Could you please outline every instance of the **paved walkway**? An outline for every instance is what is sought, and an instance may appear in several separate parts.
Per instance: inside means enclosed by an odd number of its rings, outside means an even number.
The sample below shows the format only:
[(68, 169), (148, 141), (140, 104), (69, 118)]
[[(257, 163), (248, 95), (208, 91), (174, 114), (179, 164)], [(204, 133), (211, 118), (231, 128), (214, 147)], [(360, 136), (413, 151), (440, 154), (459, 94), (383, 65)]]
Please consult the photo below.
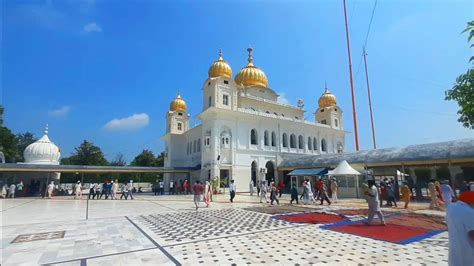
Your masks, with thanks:
[[(134, 200), (76, 200), (60, 197), (49, 200), (34, 198), (1, 200), (1, 265), (35, 265), (42, 264), (65, 265), (133, 265), (260, 264), (353, 264), (384, 264), (401, 265), (412, 264), (447, 265), (447, 231), (425, 239), (404, 245), (323, 229), (316, 224), (293, 223), (272, 217), (272, 212), (259, 212), (257, 207), (274, 208), (276, 214), (280, 210), (259, 202), (257, 197), (246, 194), (238, 194), (234, 203), (229, 203), (227, 195), (217, 195), (209, 208), (203, 207), (196, 211), (191, 196), (154, 196), (137, 194)], [(333, 211), (343, 209), (366, 209), (364, 200), (343, 200), (330, 206), (311, 205), (293, 209), (297, 211)], [(394, 209), (384, 209), (384, 213), (421, 213), (442, 216), (444, 212), (427, 210), (428, 204), (414, 204), (410, 210)], [(288, 198), (284, 195), (280, 203), (285, 207), (283, 212), (291, 211)]]

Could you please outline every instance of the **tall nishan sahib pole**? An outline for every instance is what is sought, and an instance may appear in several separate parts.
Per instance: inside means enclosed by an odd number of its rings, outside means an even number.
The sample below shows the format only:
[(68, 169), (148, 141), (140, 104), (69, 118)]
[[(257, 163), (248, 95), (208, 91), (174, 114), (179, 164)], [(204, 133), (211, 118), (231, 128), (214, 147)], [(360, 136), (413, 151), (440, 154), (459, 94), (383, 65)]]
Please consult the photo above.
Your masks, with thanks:
[(356, 108), (355, 93), (353, 81), (352, 66), (351, 52), (350, 45), (349, 31), (348, 24), (347, 11), (346, 4), (346, 0), (343, 0), (344, 8), (345, 23), (346, 31), (347, 46), (348, 52), (349, 69), (350, 75), (350, 79), (351, 89), (352, 101), (353, 117), (354, 123), (355, 139), (356, 151), (359, 151), (359, 145), (358, 130), (357, 119)]
[(367, 58), (366, 59), (367, 54), (364, 47), (363, 53), (365, 66), (366, 79), (368, 95), (369, 105), (370, 115), (372, 130), (373, 142), (373, 146), (375, 150), (376, 148), (376, 143), (375, 130), (373, 118), (372, 106), (371, 99), (371, 95), (369, 81), (368, 73)]

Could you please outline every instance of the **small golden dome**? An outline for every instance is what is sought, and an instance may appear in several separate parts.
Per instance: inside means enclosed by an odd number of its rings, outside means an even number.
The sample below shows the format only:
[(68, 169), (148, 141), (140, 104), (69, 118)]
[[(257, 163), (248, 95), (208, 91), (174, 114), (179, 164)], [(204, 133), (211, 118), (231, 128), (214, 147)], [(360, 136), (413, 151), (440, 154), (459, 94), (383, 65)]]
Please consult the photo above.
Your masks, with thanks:
[(218, 60), (213, 63), (210, 67), (208, 73), (209, 78), (216, 77), (223, 77), (232, 78), (232, 70), (229, 64), (224, 60), (222, 54), (222, 52), (219, 48), (219, 56)]
[(337, 100), (334, 94), (331, 93), (326, 87), (324, 92), (319, 99), (319, 108), (322, 108), (336, 106), (337, 104)]
[(179, 94), (178, 94), (176, 98), (170, 104), (170, 111), (182, 111), (186, 112), (187, 110), (187, 105), (186, 103)]
[(247, 51), (249, 52), (248, 65), (241, 69), (239, 73), (236, 75), (235, 80), (237, 84), (247, 86), (257, 86), (268, 87), (268, 80), (266, 74), (260, 69), (253, 64), (253, 49), (248, 47)]

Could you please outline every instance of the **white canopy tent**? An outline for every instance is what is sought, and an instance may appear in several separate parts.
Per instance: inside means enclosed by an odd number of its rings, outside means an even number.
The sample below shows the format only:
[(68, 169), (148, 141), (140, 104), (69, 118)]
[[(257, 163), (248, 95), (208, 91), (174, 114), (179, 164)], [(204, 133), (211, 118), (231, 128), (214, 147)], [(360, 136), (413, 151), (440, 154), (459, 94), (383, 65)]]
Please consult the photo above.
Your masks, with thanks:
[(328, 175), (333, 176), (354, 176), (355, 180), (355, 188), (356, 196), (359, 197), (359, 180), (358, 176), (362, 174), (349, 165), (347, 161), (343, 159), (334, 170), (328, 172)]

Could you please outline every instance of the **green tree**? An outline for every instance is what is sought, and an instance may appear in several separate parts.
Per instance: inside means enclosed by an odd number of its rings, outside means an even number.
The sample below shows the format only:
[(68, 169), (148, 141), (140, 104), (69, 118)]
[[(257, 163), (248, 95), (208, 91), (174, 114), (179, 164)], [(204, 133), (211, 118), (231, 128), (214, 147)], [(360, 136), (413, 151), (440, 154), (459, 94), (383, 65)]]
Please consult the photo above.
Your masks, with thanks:
[[(451, 89), (445, 92), (445, 100), (449, 100), (456, 101), (460, 108), (457, 113), (459, 115), (458, 122), (462, 123), (464, 127), (474, 129), (474, 69), (471, 65), (471, 68), (467, 70), (466, 74), (462, 74), (458, 76), (455, 83)], [(474, 37), (474, 20), (467, 23), (466, 29), (462, 33), (468, 32), (468, 42), (471, 42)], [(471, 56), (469, 62), (474, 62), (474, 56)], [(471, 44), (470, 47), (473, 48), (474, 44)]]
[(138, 155), (137, 155), (131, 163), (131, 165), (136, 166), (150, 166), (148, 167), (156, 166), (157, 164), (157, 159), (152, 151), (145, 149)]
[(112, 166), (126, 166), (127, 164), (126, 160), (125, 159), (123, 154), (122, 153), (118, 153), (115, 158), (111, 161), (109, 165)]
[(17, 152), (16, 139), (14, 134), (8, 128), (4, 127), (0, 127), (0, 151), (4, 152), (5, 160), (8, 163), (15, 163), (16, 156)]
[(164, 166), (164, 162), (165, 154), (164, 152), (161, 152), (160, 155), (157, 156), (155, 166), (159, 167), (163, 167)]
[(34, 134), (30, 132), (27, 132), (23, 133), (18, 133), (15, 137), (16, 142), (17, 152), (15, 160), (18, 162), (24, 162), (24, 160), (23, 153), (27, 146), (31, 144), (36, 141), (37, 141), (37, 138), (35, 138)]
[(69, 157), (63, 158), (61, 161), (62, 164), (77, 165), (94, 165), (103, 166), (108, 164), (108, 163), (103, 153), (99, 147), (94, 145), (93, 143), (85, 140), (80, 144), (80, 146), (75, 148), (75, 152)]

